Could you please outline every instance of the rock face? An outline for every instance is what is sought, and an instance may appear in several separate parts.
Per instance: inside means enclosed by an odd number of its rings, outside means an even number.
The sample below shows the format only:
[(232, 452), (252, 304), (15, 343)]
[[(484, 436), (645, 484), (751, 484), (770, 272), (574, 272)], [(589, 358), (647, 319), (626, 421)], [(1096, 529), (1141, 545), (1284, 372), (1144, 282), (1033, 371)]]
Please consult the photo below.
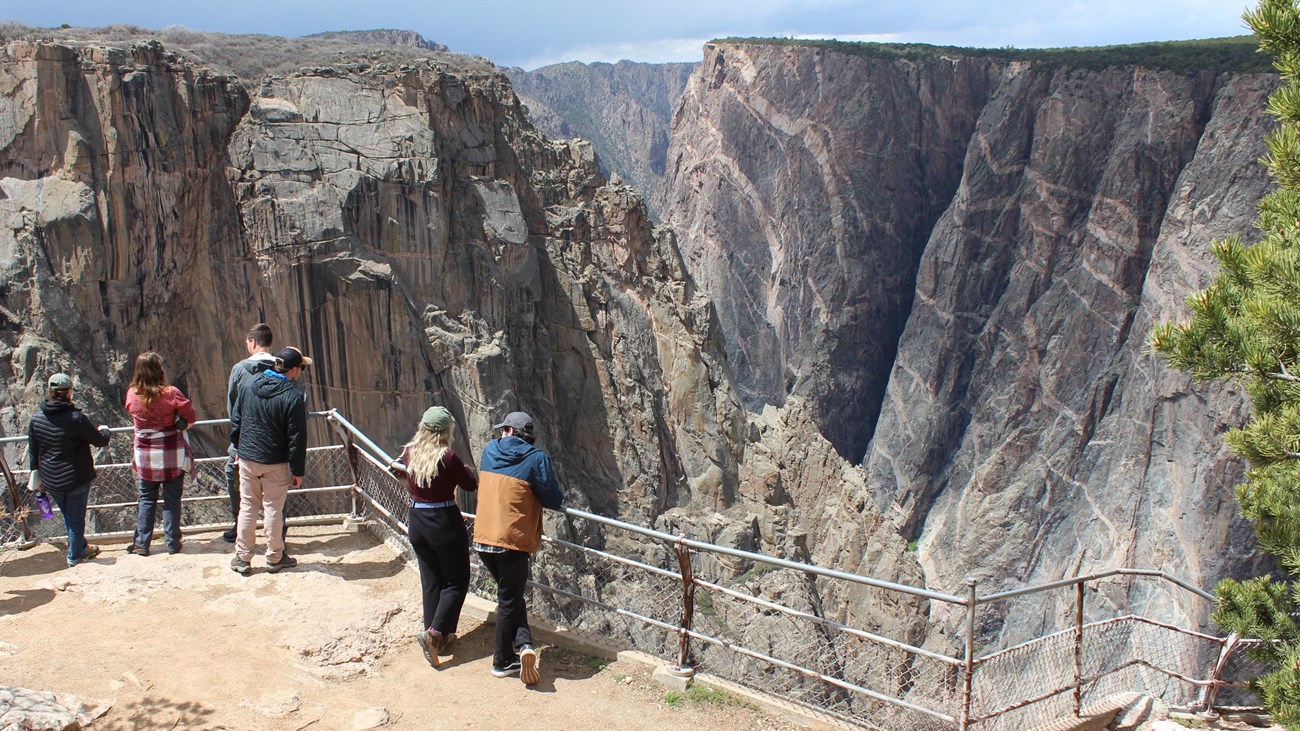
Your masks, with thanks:
[[(1201, 585), (1260, 568), (1250, 530), (1238, 516), (1231, 491), (1242, 470), (1222, 445), (1221, 432), (1245, 418), (1242, 398), (1230, 390), (1196, 386), (1146, 353), (1145, 339), (1155, 321), (1183, 316), (1182, 298), (1211, 281), (1208, 242), (1227, 233), (1247, 231), (1255, 203), (1268, 187), (1259, 159), (1267, 126), (1263, 108), (1276, 77), (1119, 68), (1085, 71), (973, 59), (881, 60), (814, 49), (739, 44), (711, 44), (674, 117), (664, 220), (678, 231), (690, 273), (715, 297), (738, 389), (751, 409), (802, 396), (816, 426), (844, 457), (866, 469), (861, 488), (841, 495), (841, 510), (874, 504), (905, 540), (915, 540), (927, 585), (958, 592), (972, 576), (985, 592), (1119, 565), (1159, 566)], [(1053, 598), (997, 609), (987, 628), (1011, 640), (1055, 619)], [(1129, 601), (1175, 615), (1185, 602), (1145, 586), (1115, 588), (1100, 603)], [(833, 557), (836, 546), (861, 547), (822, 532), (819, 547)], [(794, 505), (810, 505), (820, 498), (795, 492)]]
[(669, 127), (672, 115), (695, 63), (648, 64), (621, 61), (615, 64), (570, 62), (543, 67), (530, 72), (515, 67), (507, 71), (517, 94), (528, 108), (532, 121), (548, 136), (558, 139), (580, 137), (591, 141), (606, 169), (618, 174), (629, 184), (641, 192), (652, 215), (658, 217), (661, 211), (659, 196), (666, 170)]
[(672, 505), (726, 506), (736, 492), (737, 458), (728, 438), (745, 419), (727, 385), (709, 305), (685, 275), (671, 235), (653, 231), (632, 189), (606, 183), (586, 142), (549, 143), (528, 124), (503, 74), (481, 61), (324, 69), (266, 79), (251, 99), (233, 79), (203, 72), (151, 43), (120, 51), (13, 42), (0, 69), (0, 170), (5, 327), (6, 431), (19, 431), (48, 373), (65, 368), (77, 375), (86, 409), (116, 422), (134, 354), (151, 348), (163, 354), (170, 378), (192, 395), (204, 416), (224, 416), (223, 388), (230, 365), (242, 356), (241, 332), (259, 319), (272, 324), (278, 343), (294, 343), (317, 360), (307, 375), (312, 408), (338, 407), (389, 449), (398, 450), (429, 403), (447, 404), (465, 429), (457, 449), (473, 460), (495, 417), (519, 408), (537, 416), (543, 443), (556, 454), (573, 503), (645, 522)]
[(817, 425), (845, 458), (859, 462), (871, 437), (897, 343), (911, 306), (916, 268), (934, 225), (949, 203), (962, 175), (962, 163), (980, 112), (1000, 75), (990, 61), (927, 59), (914, 63), (873, 63), (842, 54), (771, 46), (710, 45), (676, 112), (665, 195), (665, 221), (681, 233), (681, 245), (691, 273), (716, 300), (738, 386), (749, 408), (783, 404), (791, 392), (811, 400)]

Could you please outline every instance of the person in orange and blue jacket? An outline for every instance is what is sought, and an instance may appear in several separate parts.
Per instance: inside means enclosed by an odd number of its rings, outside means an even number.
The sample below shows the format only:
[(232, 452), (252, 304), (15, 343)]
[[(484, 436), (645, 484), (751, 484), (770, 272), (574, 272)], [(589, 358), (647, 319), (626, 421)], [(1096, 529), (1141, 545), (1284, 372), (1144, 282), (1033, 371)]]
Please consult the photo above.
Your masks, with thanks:
[(500, 437), (489, 442), (480, 459), (479, 491), (474, 532), (474, 548), (497, 584), (497, 614), (492, 674), (500, 679), (517, 675), (526, 686), (540, 682), (540, 661), (533, 644), (527, 617), (526, 595), (530, 556), (540, 547), (542, 532), (542, 508), (558, 509), (564, 500), (551, 461), (546, 452), (534, 446), (535, 434), (533, 419), (524, 412), (513, 412), (492, 428), (500, 431)]

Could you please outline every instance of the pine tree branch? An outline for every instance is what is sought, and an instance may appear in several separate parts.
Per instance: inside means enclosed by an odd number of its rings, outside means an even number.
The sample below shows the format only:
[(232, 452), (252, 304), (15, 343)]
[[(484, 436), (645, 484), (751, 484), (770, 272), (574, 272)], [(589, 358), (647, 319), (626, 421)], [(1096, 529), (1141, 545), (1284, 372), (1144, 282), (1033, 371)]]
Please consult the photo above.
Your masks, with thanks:
[(1263, 378), (1274, 380), (1289, 382), (1300, 382), (1300, 376), (1296, 376), (1289, 373), (1283, 364), (1281, 372), (1271, 373), (1269, 372), (1259, 373), (1248, 367), (1244, 366), (1240, 366), (1234, 369), (1234, 372), (1245, 375), (1256, 375)]

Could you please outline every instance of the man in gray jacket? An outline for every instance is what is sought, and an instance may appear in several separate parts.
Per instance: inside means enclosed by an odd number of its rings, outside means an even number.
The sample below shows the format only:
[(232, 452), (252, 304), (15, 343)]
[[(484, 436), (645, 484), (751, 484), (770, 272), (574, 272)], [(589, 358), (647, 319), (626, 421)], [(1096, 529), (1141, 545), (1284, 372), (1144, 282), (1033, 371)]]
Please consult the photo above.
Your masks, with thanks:
[(256, 524), (259, 505), (263, 513), (268, 571), (273, 573), (296, 565), (296, 560), (285, 554), (282, 533), (284, 505), (289, 489), (300, 487), (305, 470), (306, 442), (306, 403), (296, 383), (312, 360), (292, 346), (275, 353), (275, 367), (243, 381), (231, 414), (231, 440), (238, 457), (241, 498), (232, 570), (245, 575), (249, 573), (256, 539)]

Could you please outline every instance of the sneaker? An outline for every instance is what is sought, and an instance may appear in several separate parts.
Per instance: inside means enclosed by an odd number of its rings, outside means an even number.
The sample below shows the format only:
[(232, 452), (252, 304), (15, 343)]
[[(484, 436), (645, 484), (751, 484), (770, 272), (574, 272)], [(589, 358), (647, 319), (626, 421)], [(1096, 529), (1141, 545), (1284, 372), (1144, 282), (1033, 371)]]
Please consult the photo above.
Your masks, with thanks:
[(231, 561), (230, 566), (232, 570), (242, 575), (248, 575), (251, 569), (251, 564), (247, 561), (241, 560), (236, 556)]
[(168, 546), (167, 553), (170, 555), (179, 554), (182, 550), (182, 544), (179, 543), (174, 545)]
[(231, 528), (223, 533), (221, 537), (224, 542), (231, 543), (235, 543), (237, 538), (237, 532), (235, 528)]
[(523, 683), (528, 686), (532, 686), (540, 682), (540, 663), (538, 653), (529, 645), (525, 645), (521, 648), (520, 655), (520, 678)]
[(150, 548), (147, 546), (143, 546), (136, 544), (131, 544), (126, 550), (128, 554), (143, 556), (148, 556), (150, 553)]
[(101, 551), (99, 546), (88, 544), (85, 553), (80, 557), (67, 562), (68, 567), (74, 567), (85, 561), (92, 559), (99, 555)]
[(521, 662), (518, 660), (503, 668), (493, 665), (491, 672), (494, 677), (499, 678), (506, 678), (520, 674), (521, 670)]
[(294, 558), (288, 555), (282, 555), (279, 561), (274, 563), (268, 562), (267, 569), (269, 573), (276, 573), (283, 569), (296, 567), (298, 563)]
[(439, 663), (438, 653), (442, 644), (441, 635), (430, 631), (426, 630), (417, 634), (416, 639), (422, 650), (426, 660), (430, 666), (437, 667)]

